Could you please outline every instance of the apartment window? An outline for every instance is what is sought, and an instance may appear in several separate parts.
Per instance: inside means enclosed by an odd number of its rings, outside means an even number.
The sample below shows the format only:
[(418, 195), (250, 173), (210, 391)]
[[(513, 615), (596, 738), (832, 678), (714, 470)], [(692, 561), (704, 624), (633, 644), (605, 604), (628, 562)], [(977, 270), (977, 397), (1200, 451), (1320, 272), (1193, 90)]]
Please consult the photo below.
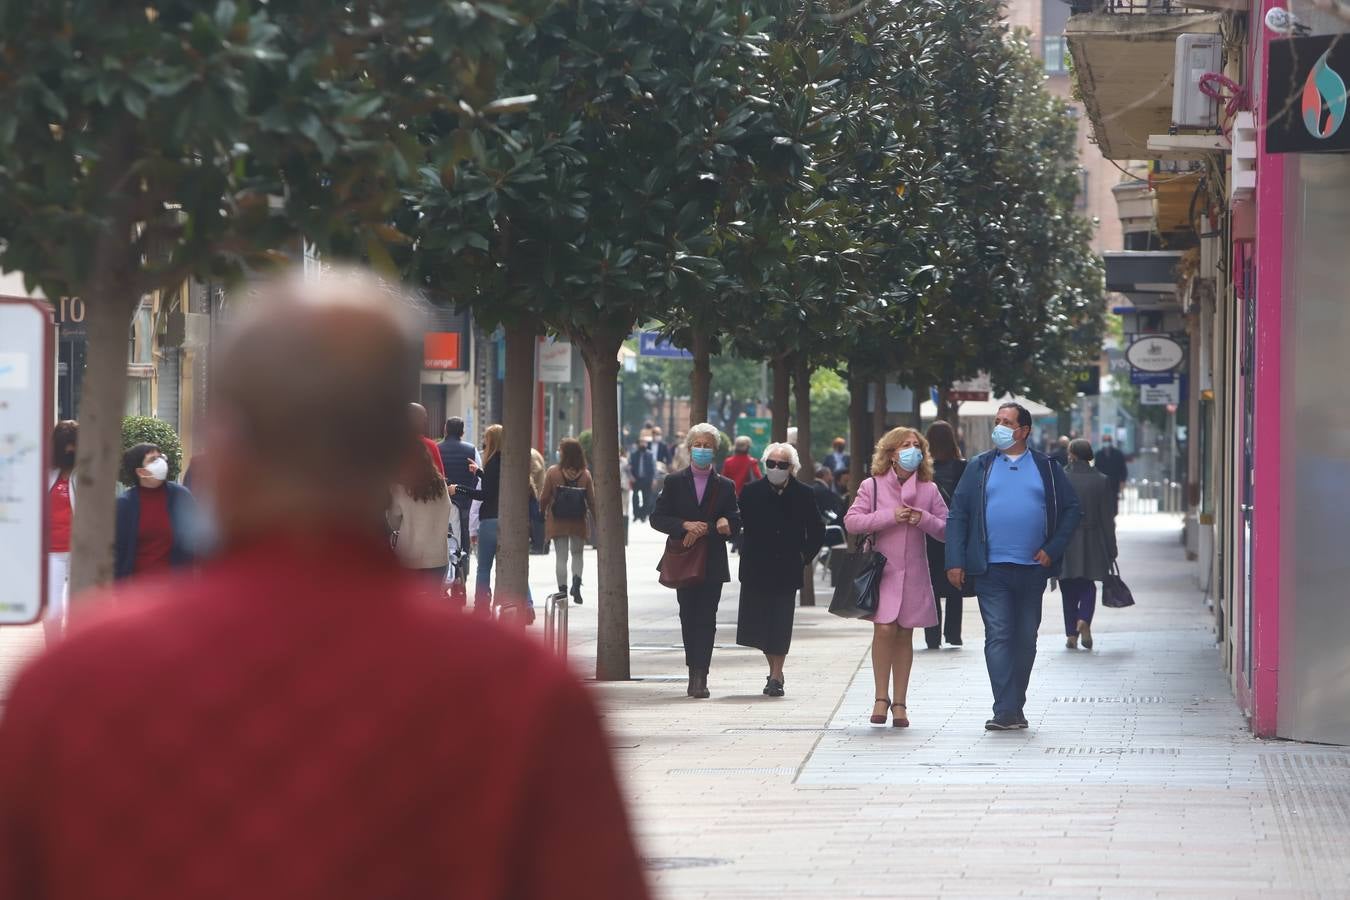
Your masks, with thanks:
[(1068, 73), (1068, 54), (1066, 40), (1061, 34), (1060, 36), (1048, 36), (1043, 38), (1043, 54), (1044, 70), (1046, 74), (1054, 75)]
[(1075, 204), (1077, 210), (1082, 211), (1086, 210), (1088, 206), (1089, 196), (1089, 170), (1083, 167), (1078, 167), (1078, 192)]

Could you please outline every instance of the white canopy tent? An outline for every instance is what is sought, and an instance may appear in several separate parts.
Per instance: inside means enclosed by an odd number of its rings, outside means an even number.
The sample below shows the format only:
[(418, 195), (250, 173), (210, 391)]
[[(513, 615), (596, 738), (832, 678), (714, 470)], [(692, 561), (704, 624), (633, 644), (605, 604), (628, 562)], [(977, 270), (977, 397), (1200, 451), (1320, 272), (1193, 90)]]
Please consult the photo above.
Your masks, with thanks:
[[(1005, 395), (999, 398), (992, 398), (986, 401), (966, 401), (961, 403), (959, 407), (960, 418), (994, 417), (1000, 405), (1007, 402), (1017, 402), (1024, 406), (1034, 419), (1056, 415), (1056, 411), (1028, 398)], [(921, 417), (928, 421), (937, 417), (937, 408), (930, 400), (924, 402), (921, 407)]]

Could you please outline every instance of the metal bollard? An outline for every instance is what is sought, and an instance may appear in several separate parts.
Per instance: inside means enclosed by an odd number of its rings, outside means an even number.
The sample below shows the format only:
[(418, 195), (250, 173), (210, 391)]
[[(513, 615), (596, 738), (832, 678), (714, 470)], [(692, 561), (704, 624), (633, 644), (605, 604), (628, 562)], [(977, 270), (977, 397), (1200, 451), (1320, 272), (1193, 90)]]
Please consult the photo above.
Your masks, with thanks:
[(570, 606), (570, 598), (566, 592), (550, 595), (545, 608), (544, 635), (545, 644), (557, 655), (566, 659), (568, 651), (568, 617)]

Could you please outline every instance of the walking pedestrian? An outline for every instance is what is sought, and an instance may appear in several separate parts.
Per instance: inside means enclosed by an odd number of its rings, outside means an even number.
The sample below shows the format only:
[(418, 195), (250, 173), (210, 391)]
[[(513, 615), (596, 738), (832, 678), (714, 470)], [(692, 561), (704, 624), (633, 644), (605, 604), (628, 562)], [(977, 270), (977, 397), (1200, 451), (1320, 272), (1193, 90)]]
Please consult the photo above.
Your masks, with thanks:
[(568, 595), (567, 578), (569, 555), (571, 559), (571, 598), (578, 605), (582, 604), (583, 553), (588, 527), (588, 518), (595, 515), (595, 495), (592, 476), (587, 467), (582, 445), (575, 438), (565, 438), (559, 444), (559, 463), (550, 467), (545, 474), (540, 501), (546, 520), (546, 536), (554, 545), (558, 594)]
[(548, 552), (544, 513), (540, 504), (545, 474), (548, 467), (542, 453), (531, 447), (530, 454), (530, 494), (528, 503), (529, 507), (530, 537), (530, 553), (534, 555), (544, 555)]
[(46, 607), (43, 620), (45, 643), (50, 646), (63, 636), (68, 616), (68, 604), (71, 538), (75, 495), (74, 473), (78, 435), (78, 423), (72, 420), (60, 421), (54, 428), (51, 441), (51, 465), (48, 476), (47, 548), (48, 578)]
[(673, 460), (672, 447), (664, 441), (663, 430), (659, 427), (652, 427), (651, 432), (651, 438), (650, 447), (657, 463), (663, 464), (669, 468)]
[(431, 461), (443, 479), (445, 475), (444, 464), (440, 454), (438, 445), (431, 437), (426, 434), (428, 423), (428, 412), (422, 404), (413, 402), (409, 404), (409, 415), (418, 439), (429, 452)]
[(751, 443), (749, 436), (743, 435), (737, 437), (733, 443), (733, 454), (724, 461), (722, 474), (733, 481), (738, 498), (747, 484), (763, 478), (760, 462), (750, 455)]
[(1067, 466), (1069, 457), (1069, 450), (1070, 438), (1065, 435), (1060, 435), (1050, 454), (1050, 458), (1062, 466)]
[(629, 463), (634, 485), (633, 490), (633, 519), (638, 522), (646, 521), (651, 510), (653, 485), (655, 480), (657, 459), (652, 451), (649, 436), (644, 435), (639, 438), (638, 448), (631, 454)]
[(1078, 439), (1070, 444), (1070, 465), (1065, 472), (1078, 497), (1083, 516), (1066, 548), (1059, 580), (1064, 616), (1067, 649), (1076, 649), (1080, 642), (1084, 649), (1093, 650), (1094, 641), (1091, 629), (1096, 600), (1096, 582), (1105, 580), (1117, 555), (1115, 494), (1108, 476), (1092, 467), (1093, 449), (1089, 441)]
[[(478, 451), (472, 444), (464, 440), (465, 422), (461, 417), (449, 417), (444, 426), (444, 438), (437, 448), (447, 483), (463, 489), (473, 489), (478, 482), (477, 473)], [(457, 571), (452, 589), (453, 599), (461, 606), (466, 603), (465, 590), (469, 573), (469, 554), (464, 551), (470, 544), (470, 509), (473, 501), (468, 491), (457, 491), (452, 493), (452, 529), (460, 551)]]
[(925, 535), (944, 540), (949, 512), (933, 479), (933, 466), (924, 436), (914, 428), (898, 427), (886, 433), (877, 444), (871, 464), (871, 477), (863, 481), (845, 518), (845, 526), (852, 535), (875, 535), (876, 548), (886, 559), (881, 578), (877, 611), (870, 619), (873, 624), (872, 658), (876, 701), (869, 721), (884, 725), (890, 712), (893, 727), (908, 727), (907, 692), (913, 660), (913, 630), (936, 624), (936, 608), (927, 562)]
[(1106, 433), (1101, 440), (1101, 447), (1095, 454), (1094, 465), (1097, 471), (1106, 476), (1110, 482), (1113, 512), (1118, 511), (1119, 502), (1124, 486), (1128, 479), (1128, 466), (1124, 453), (1116, 446), (1112, 435)]
[[(474, 609), (475, 615), (490, 616), (493, 602), (492, 580), (499, 535), (499, 504), (501, 480), (501, 446), (503, 427), (499, 424), (492, 424), (484, 431), (483, 453), (482, 490), (466, 492), (474, 499), (481, 501), (478, 517), (478, 554)], [(526, 625), (532, 623), (534, 618), (532, 598), (527, 590)]]
[(181, 485), (168, 481), (169, 462), (157, 445), (142, 443), (129, 448), (123, 455), (120, 481), (129, 488), (116, 500), (114, 578), (120, 579), (163, 572), (173, 567), (185, 566), (193, 561), (195, 504), (191, 493)]
[[(21, 673), (0, 722), (0, 898), (56, 900), (178, 900), (204, 898), (367, 900), (371, 898), (522, 900), (644, 900), (649, 896), (594, 705), (582, 686), (536, 642), (424, 601), (376, 530), (400, 467), (416, 444), (403, 401), (417, 384), (422, 336), (378, 283), (327, 271), (317, 284), (250, 285), (260, 296), (235, 319), (213, 362), (210, 432), (222, 538), (222, 554), (195, 575), (120, 584), (90, 606), (108, 608), (107, 621), (88, 623)], [(270, 465), (280, 448), (304, 465)]]
[(416, 572), (424, 584), (427, 594), (437, 600), (444, 600), (444, 586), (449, 564), (448, 544), (445, 539), (449, 526), (453, 508), (451, 500), (456, 488), (447, 484), (434, 463), (434, 454), (422, 443), (410, 456), (398, 481), (391, 490), (391, 503), (386, 515), (387, 523), (398, 558), (405, 567)]
[(730, 578), (726, 542), (740, 532), (740, 518), (733, 483), (714, 470), (713, 463), (721, 432), (709, 423), (702, 423), (690, 429), (686, 440), (692, 465), (669, 476), (652, 512), (651, 523), (656, 530), (682, 540), (686, 548), (707, 540), (704, 580), (694, 586), (678, 589), (677, 594), (686, 664), (689, 671), (688, 696), (705, 700), (710, 695), (707, 683), (716, 631), (716, 617), (723, 586)]
[(947, 531), (946, 562), (948, 579), (955, 588), (963, 588), (972, 577), (985, 629), (985, 657), (994, 699), (993, 717), (985, 723), (988, 730), (1024, 729), (1029, 725), (1024, 713), (1047, 579), (1057, 575), (1064, 551), (1082, 514), (1076, 493), (1060, 465), (1027, 445), (1033, 423), (1029, 411), (1018, 403), (1004, 403), (997, 412), (992, 437), (994, 448), (976, 457), (966, 469), (954, 497)]
[(784, 663), (790, 647), (797, 593), (802, 589), (805, 568), (813, 563), (824, 542), (824, 527), (811, 489), (795, 478), (800, 468), (799, 454), (791, 444), (772, 443), (766, 449), (762, 458), (766, 478), (746, 486), (738, 498), (742, 527), (739, 570), (740, 590), (736, 644), (761, 650), (765, 655), (769, 670), (763, 694), (780, 698), (785, 694)]
[[(953, 587), (946, 577), (945, 546), (943, 542), (930, 537), (927, 542), (927, 552), (939, 623), (924, 630), (926, 645), (929, 649), (939, 649), (943, 638), (952, 646), (962, 646), (961, 629), (963, 613), (963, 596), (969, 591)], [(926, 437), (933, 462), (934, 480), (944, 500), (949, 506), (967, 464), (957, 444), (955, 433), (950, 424), (938, 419), (928, 429)], [(944, 600), (946, 604), (945, 618), (942, 607)]]
[(846, 450), (847, 444), (843, 436), (837, 436), (832, 443), (832, 451), (825, 456), (824, 464), (828, 466), (831, 472), (833, 481), (836, 487), (842, 493), (841, 476), (849, 472), (851, 464), (851, 456)]

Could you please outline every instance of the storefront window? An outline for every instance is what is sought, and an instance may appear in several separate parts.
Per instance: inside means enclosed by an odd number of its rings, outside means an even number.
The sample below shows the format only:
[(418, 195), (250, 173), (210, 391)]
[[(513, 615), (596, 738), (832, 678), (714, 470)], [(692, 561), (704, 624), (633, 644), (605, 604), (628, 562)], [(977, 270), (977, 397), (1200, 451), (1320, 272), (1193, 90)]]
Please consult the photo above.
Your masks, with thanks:
[(1061, 35), (1043, 37), (1043, 57), (1045, 73), (1051, 75), (1065, 74), (1068, 70), (1068, 56), (1066, 39)]

